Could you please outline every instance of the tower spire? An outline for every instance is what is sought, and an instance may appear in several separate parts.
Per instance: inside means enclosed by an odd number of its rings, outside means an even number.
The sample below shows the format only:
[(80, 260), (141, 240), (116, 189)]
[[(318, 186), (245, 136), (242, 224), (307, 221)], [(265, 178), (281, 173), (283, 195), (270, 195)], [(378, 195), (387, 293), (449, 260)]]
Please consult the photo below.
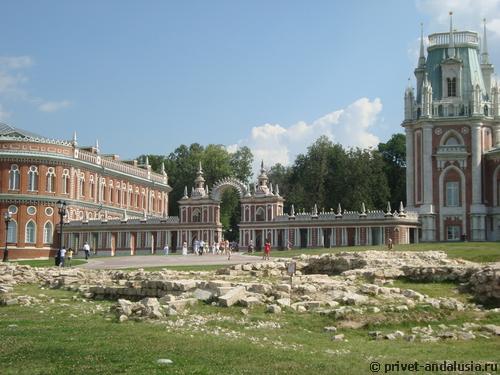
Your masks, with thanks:
[(423, 27), (423, 23), (420, 23), (421, 28), (420, 47), (420, 51), (418, 63), (418, 67), (421, 68), (425, 66), (425, 61), (426, 63), (424, 51), (424, 46)]
[(486, 24), (486, 20), (484, 17), (483, 21), (484, 25), (483, 26), (483, 41), (482, 45), (481, 62), (483, 64), (489, 64), (489, 58), (487, 44)]
[(448, 57), (450, 58), (454, 58), (455, 56), (455, 48), (453, 30), (453, 22), (452, 18), (453, 12), (451, 11), (449, 12), (450, 20), (450, 25), (449, 40)]

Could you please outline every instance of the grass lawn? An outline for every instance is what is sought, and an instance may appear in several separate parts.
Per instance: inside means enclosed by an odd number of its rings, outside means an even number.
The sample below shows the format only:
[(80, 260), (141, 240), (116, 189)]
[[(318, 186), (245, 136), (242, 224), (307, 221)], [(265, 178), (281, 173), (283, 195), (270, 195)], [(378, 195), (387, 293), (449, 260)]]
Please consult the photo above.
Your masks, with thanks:
[[(243, 315), (239, 307), (224, 308), (209, 306), (200, 303), (191, 309), (191, 315), (168, 318), (172, 325), (162, 322), (118, 322), (106, 312), (113, 302), (73, 300), (74, 293), (61, 290), (41, 290), (35, 286), (17, 286), (16, 293), (41, 298), (41, 303), (30, 306), (0, 306), (0, 374), (229, 374), (370, 374), (369, 365), (375, 360), (383, 366), (398, 361), (402, 363), (452, 361), (500, 362), (500, 337), (483, 338), (467, 341), (444, 341), (436, 343), (407, 342), (403, 340), (372, 341), (368, 339), (368, 331), (375, 329), (384, 332), (393, 332), (398, 329), (407, 331), (409, 327), (470, 322), (500, 324), (500, 314), (468, 311), (450, 313), (437, 310), (415, 311), (390, 315), (377, 314), (364, 316), (368, 326), (359, 329), (339, 328), (339, 333), (345, 334), (346, 341), (331, 341), (331, 334), (324, 332), (324, 327), (334, 325), (340, 328), (346, 321), (336, 321), (333, 317), (314, 314), (299, 314), (285, 310), (281, 315), (267, 315), (262, 307), (253, 309), (248, 316)], [(174, 362), (169, 365), (159, 365), (156, 360), (166, 357)], [(440, 295), (448, 294), (450, 286), (446, 285), (435, 292)], [(207, 318), (202, 325), (192, 316)], [(47, 297), (38, 297), (41, 292)]]
[[(28, 265), (34, 267), (54, 267), (55, 265), (54, 260), (55, 259), (51, 258), (50, 259), (42, 260), (24, 260), (16, 261), (12, 262), (21, 265)], [(78, 259), (73, 259), (71, 263), (72, 266), (75, 266), (87, 263), (87, 261)]]
[[(451, 258), (461, 258), (467, 260), (478, 262), (500, 262), (500, 242), (457, 242), (453, 243), (437, 242), (435, 243), (426, 243), (403, 245), (396, 245), (393, 251), (428, 251), (433, 250), (446, 252)], [(296, 249), (282, 251), (273, 249), (271, 253), (271, 257), (291, 257), (304, 254), (316, 255), (326, 253), (336, 253), (350, 251), (383, 250), (387, 250), (386, 246), (379, 245), (377, 246), (356, 246), (328, 248)], [(256, 256), (262, 256), (262, 251), (252, 254)]]

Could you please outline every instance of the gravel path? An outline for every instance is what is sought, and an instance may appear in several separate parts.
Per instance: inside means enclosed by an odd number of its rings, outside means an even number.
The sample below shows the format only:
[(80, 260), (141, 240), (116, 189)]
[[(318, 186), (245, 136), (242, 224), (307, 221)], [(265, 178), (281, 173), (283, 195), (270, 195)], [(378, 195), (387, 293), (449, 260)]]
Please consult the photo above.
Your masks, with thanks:
[(201, 256), (190, 254), (185, 256), (179, 255), (170, 255), (166, 256), (160, 255), (146, 255), (107, 257), (100, 257), (90, 258), (88, 263), (78, 266), (79, 268), (92, 269), (118, 269), (125, 268), (152, 267), (180, 265), (205, 265), (222, 264), (220, 265), (254, 262), (260, 261), (262, 257), (241, 254), (237, 253), (233, 253), (229, 262), (226, 256), (220, 255), (214, 255), (208, 254)]

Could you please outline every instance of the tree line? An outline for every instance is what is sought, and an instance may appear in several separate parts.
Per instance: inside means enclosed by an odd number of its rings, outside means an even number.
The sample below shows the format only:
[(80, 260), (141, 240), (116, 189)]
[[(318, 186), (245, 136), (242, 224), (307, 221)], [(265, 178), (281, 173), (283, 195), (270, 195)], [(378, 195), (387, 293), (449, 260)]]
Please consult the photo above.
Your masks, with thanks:
[[(322, 136), (309, 146), (306, 153), (298, 155), (292, 165), (288, 166), (277, 164), (270, 167), (267, 175), (274, 186), (279, 185), (280, 194), (285, 197), (285, 211), (289, 212), (290, 206), (294, 203), (295, 210), (304, 209), (309, 212), (315, 203), (320, 210), (336, 209), (339, 203), (346, 210), (360, 210), (363, 202), (367, 209), (383, 209), (389, 200), (394, 208), (398, 207), (400, 201), (405, 201), (405, 163), (406, 155), (404, 134), (395, 134), (385, 143), (381, 143), (374, 149), (346, 148), (329, 140), (326, 136)], [(242, 147), (232, 154), (224, 146), (211, 144), (205, 147), (195, 142), (189, 146), (181, 145), (168, 155), (147, 155), (153, 170), (160, 173), (162, 162), (169, 177), (169, 184), (173, 189), (169, 197), (169, 215), (179, 215), (177, 201), (182, 198), (185, 186), (191, 191), (198, 168), (201, 161), (206, 182), (210, 189), (218, 180), (226, 177), (234, 177), (248, 184), (252, 178), (253, 155), (248, 147)], [(221, 207), (221, 221), (225, 230), (225, 236), (230, 240), (235, 240), (238, 232), (237, 226), (240, 216), (239, 196), (231, 189), (224, 192)]]

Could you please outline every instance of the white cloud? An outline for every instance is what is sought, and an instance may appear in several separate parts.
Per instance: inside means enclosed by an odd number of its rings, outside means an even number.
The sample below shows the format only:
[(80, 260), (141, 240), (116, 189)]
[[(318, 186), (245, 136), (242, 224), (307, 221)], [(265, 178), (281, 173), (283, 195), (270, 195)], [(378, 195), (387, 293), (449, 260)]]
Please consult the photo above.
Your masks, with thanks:
[[(254, 156), (254, 171), (257, 171), (262, 159), (267, 167), (279, 163), (286, 165), (292, 163), (297, 155), (304, 152), (317, 138), (324, 135), (333, 141), (341, 144), (346, 147), (359, 147), (366, 148), (378, 145), (379, 139), (370, 130), (377, 121), (377, 118), (382, 109), (382, 104), (379, 98), (372, 100), (361, 98), (345, 108), (327, 114), (309, 124), (303, 121), (298, 122), (288, 127), (277, 124), (266, 124), (252, 128), (248, 138), (241, 141), (237, 145), (250, 147)], [(235, 150), (235, 145), (230, 145), (231, 149)]]
[(57, 111), (68, 107), (72, 105), (71, 101), (65, 100), (61, 100), (63, 101), (50, 101), (44, 102), (38, 106), (38, 110), (45, 112), (55, 112)]
[(454, 28), (461, 30), (468, 30), (482, 31), (482, 21), (485, 17), (487, 21), (487, 29), (492, 33), (492, 37), (500, 38), (500, 0), (495, 0), (416, 0), (417, 9), (423, 13), (431, 16), (431, 25), (429, 25), (433, 32), (441, 32), (449, 30), (449, 12), (453, 11), (453, 20)]
[(31, 57), (27, 56), (16, 56), (12, 57), (0, 56), (0, 67), (4, 68), (5, 69), (21, 69), (30, 67), (33, 65), (33, 61)]

